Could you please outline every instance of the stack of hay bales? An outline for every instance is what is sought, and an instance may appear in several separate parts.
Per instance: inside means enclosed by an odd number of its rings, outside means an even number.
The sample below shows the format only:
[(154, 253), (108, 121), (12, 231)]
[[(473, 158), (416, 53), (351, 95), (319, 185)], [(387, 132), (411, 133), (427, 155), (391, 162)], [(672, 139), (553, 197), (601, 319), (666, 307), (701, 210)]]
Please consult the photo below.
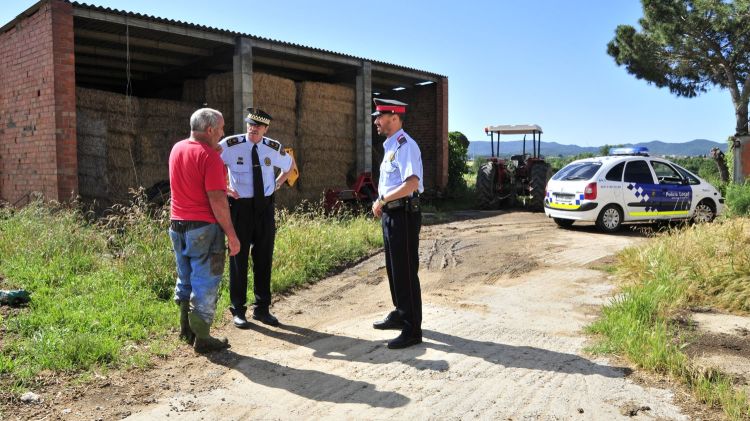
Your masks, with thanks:
[(104, 199), (108, 200), (109, 192), (108, 188), (109, 184), (107, 168), (107, 142), (108, 134), (103, 97), (98, 95), (99, 91), (77, 88), (77, 108), (76, 112), (77, 126), (77, 153), (78, 159), (79, 193), (82, 197), (99, 201)]
[(203, 79), (188, 79), (183, 82), (182, 97), (182, 101), (185, 102), (200, 105), (206, 102), (206, 81)]
[(139, 184), (147, 188), (158, 182), (169, 179), (168, 168), (169, 154), (173, 145), (178, 141), (190, 137), (190, 131), (189, 118), (196, 109), (192, 104), (175, 101), (155, 99), (140, 99), (139, 131), (135, 148), (138, 152), (136, 162)]
[(133, 162), (136, 158), (135, 142), (140, 110), (139, 99), (103, 91), (81, 88), (77, 88), (77, 125), (79, 176), (79, 192), (84, 199), (93, 199), (106, 206), (127, 198), (128, 187), (136, 186), (136, 168)]
[[(273, 119), (266, 136), (280, 142), (284, 148), (294, 148), (295, 155), (299, 153), (296, 134), (297, 126), (296, 98), (297, 92), (295, 83), (291, 80), (267, 74), (256, 72), (253, 76), (253, 106), (261, 109), (271, 115)], [(276, 201), (277, 205), (289, 207), (293, 206), (301, 200), (300, 192), (296, 185), (292, 187), (286, 185), (276, 193)]]
[(136, 98), (114, 93), (78, 87), (77, 92), (77, 124), (79, 179), (79, 192), (85, 200), (95, 200), (104, 207), (130, 199), (129, 188), (149, 187), (159, 181), (168, 179), (168, 155), (174, 143), (189, 136), (189, 118), (194, 110), (193, 105), (176, 101)]
[(354, 172), (356, 167), (356, 126), (355, 89), (351, 87), (314, 82), (303, 82), (298, 84), (298, 142), (302, 145), (298, 159), (300, 166), (300, 188), (305, 198), (312, 200), (318, 200), (327, 188), (347, 188), (356, 176)]
[(233, 85), (234, 81), (232, 72), (227, 73), (213, 74), (208, 76), (205, 81), (205, 102), (207, 107), (215, 109), (221, 112), (224, 116), (225, 130), (228, 134), (232, 132), (234, 125), (234, 102)]

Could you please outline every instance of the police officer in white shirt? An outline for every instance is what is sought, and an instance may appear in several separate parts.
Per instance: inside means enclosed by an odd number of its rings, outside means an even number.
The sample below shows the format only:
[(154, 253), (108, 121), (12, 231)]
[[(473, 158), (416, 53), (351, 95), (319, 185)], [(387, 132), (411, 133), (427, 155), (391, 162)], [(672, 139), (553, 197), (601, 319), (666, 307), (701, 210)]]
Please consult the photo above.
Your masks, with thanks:
[(374, 99), (376, 110), (373, 114), (378, 134), (386, 137), (384, 144), (384, 157), (380, 167), (379, 184), (378, 188), (379, 196), (372, 206), (373, 215), (382, 219), (386, 265), (391, 295), (395, 309), (389, 313), (385, 319), (372, 325), (377, 329), (390, 329), (401, 330), (401, 334), (396, 338), (388, 342), (388, 348), (395, 349), (408, 347), (422, 342), (422, 333), (421, 329), (422, 315), (421, 293), (418, 275), (418, 262), (419, 234), (421, 227), (421, 214), (418, 194), (424, 192), (423, 179), (423, 170), (420, 150), (416, 142), (402, 129), (403, 119), (407, 104), (394, 100)]
[[(271, 295), (270, 285), (271, 279), (272, 258), (276, 228), (274, 214), (274, 192), (280, 188), (296, 165), (292, 157), (286, 153), (280, 143), (272, 139), (264, 137), (272, 120), (271, 116), (262, 110), (255, 108), (247, 108), (248, 114), (245, 120), (247, 124), (247, 133), (224, 138), (220, 143), (222, 149), (221, 156), (228, 169), (229, 181), (229, 203), (231, 216), (241, 247), (238, 254), (230, 258), (230, 298), (234, 324), (239, 328), (249, 328), (250, 324), (246, 318), (248, 260), (251, 253), (253, 265), (255, 305), (253, 311), (253, 318), (269, 325), (275, 326), (279, 325), (279, 320), (270, 313)], [(276, 178), (274, 168), (280, 168), (280, 174)]]

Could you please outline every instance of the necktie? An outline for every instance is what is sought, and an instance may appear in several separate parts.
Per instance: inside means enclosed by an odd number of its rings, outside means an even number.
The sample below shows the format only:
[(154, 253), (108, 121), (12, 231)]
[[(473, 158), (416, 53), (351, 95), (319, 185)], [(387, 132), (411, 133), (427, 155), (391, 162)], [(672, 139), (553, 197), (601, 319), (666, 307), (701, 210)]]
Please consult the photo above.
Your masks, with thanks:
[(252, 155), (253, 177), (255, 205), (255, 209), (256, 213), (260, 213), (265, 207), (265, 201), (264, 186), (262, 174), (262, 170), (257, 149), (259, 148), (256, 143), (252, 148)]

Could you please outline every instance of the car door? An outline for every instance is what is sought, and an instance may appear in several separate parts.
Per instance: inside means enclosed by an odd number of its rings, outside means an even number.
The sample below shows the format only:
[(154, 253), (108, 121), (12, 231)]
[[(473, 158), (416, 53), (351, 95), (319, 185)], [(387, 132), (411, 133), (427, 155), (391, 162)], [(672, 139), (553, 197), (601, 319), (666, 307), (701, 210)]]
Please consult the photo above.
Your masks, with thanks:
[(654, 219), (657, 215), (658, 210), (653, 200), (660, 186), (656, 182), (651, 167), (646, 160), (640, 158), (627, 161), (625, 167), (623, 178), (623, 205), (625, 216), (625, 220), (643, 220)]
[(689, 213), (693, 196), (691, 187), (676, 169), (666, 162), (654, 159), (649, 159), (651, 166), (656, 176), (659, 187), (656, 190), (656, 195), (652, 198), (657, 209), (657, 215), (659, 219), (685, 218)]
[(600, 208), (610, 203), (614, 203), (621, 204), (623, 201), (623, 190), (625, 190), (625, 185), (623, 182), (623, 174), (625, 165), (624, 161), (616, 164), (606, 171), (602, 172), (602, 176), (597, 179), (599, 192), (598, 201), (601, 205)]

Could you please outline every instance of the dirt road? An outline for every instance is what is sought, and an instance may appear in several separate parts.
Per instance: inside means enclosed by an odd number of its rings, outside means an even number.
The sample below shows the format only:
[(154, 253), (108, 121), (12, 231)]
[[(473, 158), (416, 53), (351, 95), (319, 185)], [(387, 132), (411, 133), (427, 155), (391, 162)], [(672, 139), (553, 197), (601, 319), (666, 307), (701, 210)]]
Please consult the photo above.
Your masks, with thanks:
[(285, 325), (275, 329), (259, 325), (243, 332), (227, 324), (220, 332), (229, 336), (232, 349), (207, 357), (196, 356), (186, 347), (153, 370), (122, 377), (106, 376), (71, 403), (63, 419), (129, 418), (136, 420), (166, 419), (211, 420), (269, 419), (542, 419), (546, 420), (689, 419), (676, 404), (671, 390), (640, 386), (628, 377), (629, 370), (583, 352), (587, 339), (581, 331), (614, 292), (605, 272), (593, 268), (622, 248), (644, 240), (632, 233), (601, 235), (591, 226), (564, 231), (538, 213), (493, 214), (422, 229), (420, 254), (424, 309), (424, 344), (403, 350), (388, 350), (383, 344), (397, 332), (373, 330), (371, 324), (391, 310), (382, 252), (341, 273), (277, 301), (272, 309)]

